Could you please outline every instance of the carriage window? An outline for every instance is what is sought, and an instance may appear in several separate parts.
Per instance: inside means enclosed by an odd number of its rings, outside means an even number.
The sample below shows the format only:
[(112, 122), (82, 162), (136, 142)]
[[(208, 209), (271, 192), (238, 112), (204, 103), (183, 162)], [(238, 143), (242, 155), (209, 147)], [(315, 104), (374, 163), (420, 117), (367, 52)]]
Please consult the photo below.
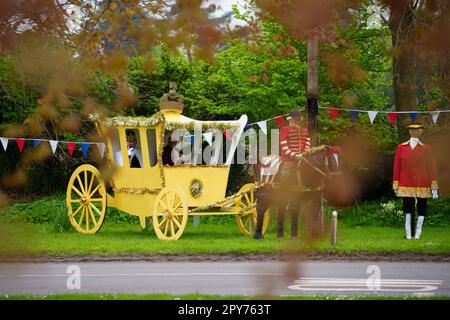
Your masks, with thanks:
[(130, 168), (142, 168), (143, 160), (142, 162), (141, 143), (139, 133), (139, 131), (135, 129), (126, 129), (126, 133), (127, 147), (129, 160)]
[(111, 138), (112, 150), (115, 163), (119, 166), (123, 166), (123, 156), (121, 150), (119, 137), (119, 133), (117, 129), (113, 129), (111, 133)]
[(153, 167), (157, 164), (157, 148), (156, 133), (155, 129), (148, 129), (147, 132), (148, 150), (149, 152), (150, 166)]

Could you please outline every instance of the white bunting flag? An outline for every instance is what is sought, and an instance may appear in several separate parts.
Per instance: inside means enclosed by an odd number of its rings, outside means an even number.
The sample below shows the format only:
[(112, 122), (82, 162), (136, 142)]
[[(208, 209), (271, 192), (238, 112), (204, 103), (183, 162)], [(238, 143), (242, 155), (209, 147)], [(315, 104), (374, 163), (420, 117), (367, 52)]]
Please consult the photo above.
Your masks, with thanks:
[(104, 157), (105, 145), (104, 143), (97, 143), (97, 146), (101, 155), (102, 159)]
[(211, 132), (207, 132), (203, 134), (203, 135), (205, 139), (208, 143), (210, 145), (212, 145), (212, 141), (213, 133)]
[(378, 111), (368, 111), (368, 115), (371, 123), (373, 123), (378, 113)]
[(440, 115), (440, 111), (436, 111), (432, 112), (432, 119), (434, 124), (436, 124), (439, 116)]
[(49, 143), (51, 147), (53, 154), (55, 154), (57, 145), (58, 145), (58, 141), (53, 140), (49, 140)]
[(5, 138), (1, 137), (0, 139), (4, 149), (6, 151), (8, 144), (8, 138)]
[(259, 121), (261, 122), (257, 122), (258, 126), (260, 127), (264, 134), (267, 134), (267, 121)]

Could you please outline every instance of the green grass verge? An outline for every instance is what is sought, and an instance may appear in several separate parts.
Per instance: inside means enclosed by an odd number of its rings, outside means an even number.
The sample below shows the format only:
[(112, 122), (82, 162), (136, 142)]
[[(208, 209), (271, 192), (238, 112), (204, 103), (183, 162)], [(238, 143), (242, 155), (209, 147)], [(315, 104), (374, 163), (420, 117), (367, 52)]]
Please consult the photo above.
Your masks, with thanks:
[(65, 255), (100, 254), (115, 255), (120, 254), (191, 253), (274, 253), (284, 249), (298, 250), (311, 249), (317, 252), (353, 253), (357, 252), (372, 253), (430, 253), (437, 254), (450, 253), (450, 233), (448, 227), (430, 227), (424, 226), (422, 240), (403, 240), (403, 230), (401, 226), (397, 228), (388, 227), (350, 226), (340, 223), (338, 230), (337, 245), (331, 246), (327, 237), (318, 241), (311, 247), (306, 245), (306, 241), (289, 239), (281, 240), (277, 239), (275, 233), (273, 224), (264, 239), (260, 241), (242, 235), (238, 230), (233, 217), (229, 217), (228, 221), (223, 220), (219, 223), (201, 223), (198, 228), (194, 228), (191, 219), (181, 238), (177, 241), (159, 241), (151, 227), (147, 230), (142, 230), (138, 224), (120, 223), (109, 223), (106, 218), (103, 228), (95, 235), (87, 235), (79, 234), (72, 230), (57, 233), (52, 225), (10, 222), (0, 222), (0, 254), (44, 254)]
[(53, 295), (47, 295), (43, 296), (27, 295), (0, 296), (0, 300), (450, 300), (450, 297), (444, 296), (421, 297), (399, 296), (329, 296), (325, 295), (309, 296), (285, 296), (281, 297), (277, 296), (273, 297), (263, 296), (240, 296), (236, 295), (230, 296), (213, 295), (191, 294), (182, 295), (162, 294), (58, 294)]

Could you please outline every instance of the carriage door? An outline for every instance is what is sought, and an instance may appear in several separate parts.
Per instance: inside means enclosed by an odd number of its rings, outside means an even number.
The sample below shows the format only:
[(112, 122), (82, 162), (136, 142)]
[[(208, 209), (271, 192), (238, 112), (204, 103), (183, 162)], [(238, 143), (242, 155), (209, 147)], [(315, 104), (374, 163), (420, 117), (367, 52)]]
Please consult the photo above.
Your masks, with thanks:
[(161, 168), (158, 164), (158, 138), (160, 129), (159, 126), (152, 128), (147, 127), (131, 128), (119, 128), (120, 141), (123, 157), (124, 175), (121, 179), (121, 185), (126, 188), (153, 190), (158, 190), (162, 188)]

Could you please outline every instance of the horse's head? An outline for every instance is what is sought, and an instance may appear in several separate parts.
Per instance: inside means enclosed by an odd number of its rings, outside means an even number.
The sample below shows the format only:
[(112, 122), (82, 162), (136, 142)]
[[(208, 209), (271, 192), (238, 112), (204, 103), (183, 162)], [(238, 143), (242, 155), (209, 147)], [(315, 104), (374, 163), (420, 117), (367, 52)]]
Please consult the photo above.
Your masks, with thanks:
[(323, 179), (329, 179), (336, 175), (340, 174), (340, 164), (339, 157), (340, 151), (339, 147), (333, 146), (321, 146), (310, 149), (310, 151), (306, 153), (300, 165), (300, 171), (303, 184), (308, 187), (316, 186), (322, 184)]

